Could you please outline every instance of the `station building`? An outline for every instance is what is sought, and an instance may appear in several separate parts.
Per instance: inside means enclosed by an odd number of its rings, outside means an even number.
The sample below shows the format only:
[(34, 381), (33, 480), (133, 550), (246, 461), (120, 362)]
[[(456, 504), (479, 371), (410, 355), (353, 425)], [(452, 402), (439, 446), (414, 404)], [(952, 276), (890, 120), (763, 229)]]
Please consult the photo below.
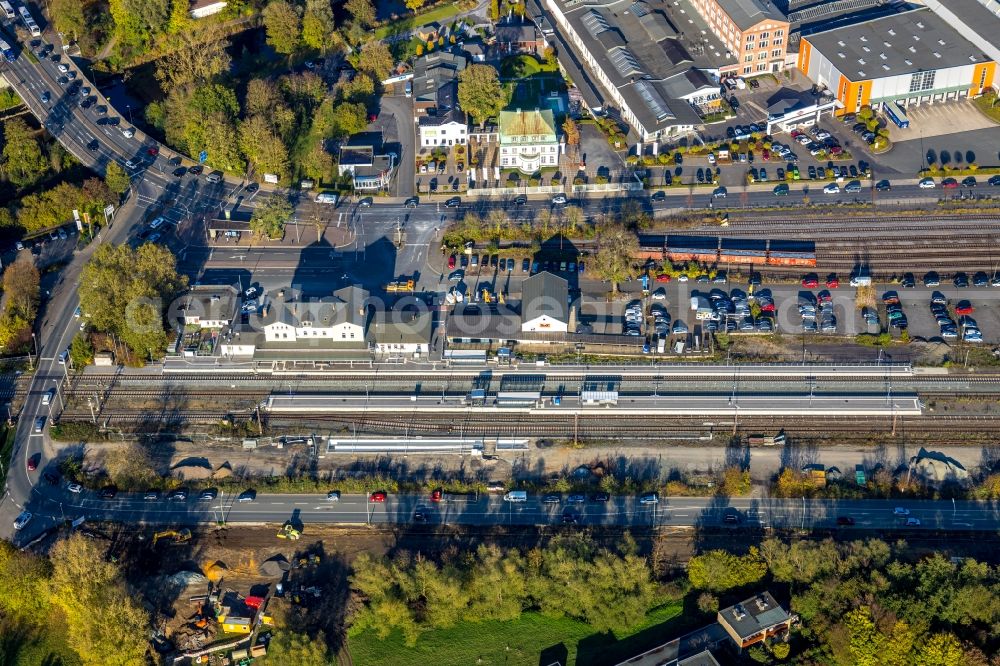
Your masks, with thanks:
[(979, 96), (996, 81), (996, 62), (962, 35), (943, 18), (926, 7), (922, 7), (860, 23), (843, 25), (802, 35), (797, 67), (817, 84), (826, 86), (842, 104), (837, 114), (856, 112), (866, 104), (876, 108), (885, 103), (896, 102), (903, 107), (945, 100)]

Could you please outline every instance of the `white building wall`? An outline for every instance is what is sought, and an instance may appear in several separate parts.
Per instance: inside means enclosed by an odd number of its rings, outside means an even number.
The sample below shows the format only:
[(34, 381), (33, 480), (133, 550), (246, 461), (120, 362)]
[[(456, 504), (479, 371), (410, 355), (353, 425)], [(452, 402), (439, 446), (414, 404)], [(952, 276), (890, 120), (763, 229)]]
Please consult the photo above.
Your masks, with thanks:
[(275, 322), (264, 327), (265, 340), (271, 342), (294, 342), (300, 339), (307, 340), (320, 339), (340, 341), (360, 340), (364, 338), (364, 329), (356, 324), (344, 322), (330, 327), (309, 326), (305, 327), (293, 327), (282, 322)]
[(559, 321), (547, 315), (543, 315), (534, 319), (522, 323), (522, 332), (568, 332), (568, 323)]
[(419, 125), (420, 140), (422, 147), (432, 147), (456, 145), (464, 145), (467, 141), (467, 126), (461, 123), (452, 122), (444, 125), (429, 126)]
[(972, 86), (975, 64), (936, 70), (933, 86), (930, 91), (909, 92), (912, 77), (911, 73), (875, 79), (872, 84), (872, 90), (871, 99), (876, 100), (890, 98), (903, 98), (909, 103), (917, 103), (922, 98), (934, 93), (931, 91), (949, 88), (961, 88), (967, 91)]

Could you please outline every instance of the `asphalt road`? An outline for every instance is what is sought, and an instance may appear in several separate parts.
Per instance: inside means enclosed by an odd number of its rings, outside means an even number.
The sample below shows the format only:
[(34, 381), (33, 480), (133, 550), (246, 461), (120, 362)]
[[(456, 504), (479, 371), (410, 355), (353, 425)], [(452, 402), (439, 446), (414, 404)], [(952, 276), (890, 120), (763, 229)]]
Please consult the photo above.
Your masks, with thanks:
[[(549, 504), (541, 495), (529, 494), (526, 502), (508, 502), (500, 495), (445, 496), (444, 501), (434, 502), (426, 495), (389, 495), (384, 502), (374, 502), (364, 495), (343, 495), (339, 502), (329, 502), (324, 495), (260, 495), (252, 502), (237, 502), (235, 494), (221, 494), (213, 500), (200, 500), (194, 492), (185, 501), (144, 500), (142, 494), (121, 494), (108, 501), (88, 492), (77, 494), (64, 490), (50, 492), (36, 503), (36, 517), (22, 535), (27, 538), (59, 520), (82, 517), (90, 521), (110, 520), (161, 525), (191, 525), (210, 522), (277, 523), (289, 521), (308, 532), (308, 524), (414, 524), (414, 513), (421, 508), (428, 524), (506, 525), (543, 525), (562, 524), (567, 513), (580, 525), (633, 526), (686, 526), (717, 527), (727, 525), (722, 516), (735, 512), (737, 525), (786, 529), (826, 529), (836, 527), (838, 517), (847, 516), (855, 521), (854, 528), (880, 530), (917, 529), (990, 531), (1000, 528), (1000, 510), (986, 502), (882, 501), (844, 501), (791, 499), (663, 497), (655, 504), (643, 504), (634, 496), (612, 496), (608, 502), (587, 501), (570, 504), (568, 494)], [(905, 508), (921, 525), (906, 526), (906, 516), (896, 515), (896, 507)]]

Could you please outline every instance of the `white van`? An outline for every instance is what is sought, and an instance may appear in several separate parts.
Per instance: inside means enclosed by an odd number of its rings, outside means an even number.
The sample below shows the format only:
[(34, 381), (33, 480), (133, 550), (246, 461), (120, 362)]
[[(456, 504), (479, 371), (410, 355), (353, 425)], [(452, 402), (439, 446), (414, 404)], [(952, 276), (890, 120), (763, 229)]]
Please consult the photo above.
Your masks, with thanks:
[(527, 501), (527, 495), (526, 491), (520, 490), (511, 490), (504, 495), (504, 500), (508, 502), (517, 503), (523, 503)]
[(336, 204), (338, 199), (338, 195), (333, 192), (321, 192), (316, 196), (314, 200), (316, 203), (331, 204)]

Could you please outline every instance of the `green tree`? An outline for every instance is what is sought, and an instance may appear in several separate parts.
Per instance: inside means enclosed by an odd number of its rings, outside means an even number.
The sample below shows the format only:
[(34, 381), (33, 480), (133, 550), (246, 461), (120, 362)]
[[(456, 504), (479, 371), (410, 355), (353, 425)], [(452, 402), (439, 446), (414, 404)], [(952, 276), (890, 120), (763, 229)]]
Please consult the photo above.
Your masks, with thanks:
[(129, 177), (125, 170), (114, 160), (108, 162), (105, 173), (105, 182), (110, 191), (118, 195), (124, 194), (129, 189), (131, 182)]
[(376, 80), (381, 81), (387, 78), (393, 70), (394, 59), (387, 45), (381, 41), (370, 41), (363, 46), (358, 56), (356, 66), (359, 71), (370, 73)]
[(367, 28), (375, 24), (376, 18), (376, 10), (371, 0), (346, 0), (344, 7), (358, 25), (363, 28)]
[(96, 330), (116, 334), (140, 360), (161, 355), (167, 342), (162, 319), (165, 303), (186, 286), (186, 278), (177, 274), (175, 257), (169, 249), (156, 244), (146, 243), (134, 250), (127, 245), (114, 246), (101, 245), (82, 270), (78, 290), (81, 309), (89, 315), (89, 322)]
[(353, 103), (367, 104), (374, 98), (375, 90), (375, 82), (372, 77), (364, 73), (358, 73), (353, 79), (341, 85), (339, 95), (342, 100)]
[(147, 639), (149, 617), (126, 587), (116, 566), (105, 559), (105, 546), (77, 533), (53, 545), (51, 556), (53, 567), (51, 581), (52, 599), (66, 614), (65, 631), (70, 642), (85, 664), (106, 664), (110, 666), (142, 666), (146, 665)]
[(29, 552), (22, 552), (6, 541), (0, 541), (0, 591), (0, 609), (4, 617), (26, 624), (39, 624), (47, 614), (50, 604), (47, 585), (52, 570), (48, 560)]
[(189, 13), (190, 9), (190, 3), (186, 0), (171, 0), (170, 5), (170, 14), (167, 28), (167, 32), (171, 34), (182, 34), (191, 27), (192, 21)]
[(916, 666), (963, 666), (966, 662), (965, 653), (958, 639), (952, 633), (935, 633), (921, 640), (912, 663)]
[(335, 34), (335, 22), (330, 0), (307, 0), (304, 15), (302, 21), (302, 41), (309, 47), (325, 52), (332, 45)]
[(239, 129), (239, 139), (240, 149), (252, 167), (257, 171), (263, 173), (275, 174), (280, 177), (289, 175), (289, 165), (287, 149), (281, 139), (273, 131), (266, 120), (260, 116), (253, 116), (242, 122)]
[(291, 664), (298, 666), (328, 666), (333, 663), (326, 647), (325, 637), (321, 633), (315, 638), (286, 629), (278, 632), (268, 645), (268, 651), (265, 663), (278, 665)]
[(635, 276), (634, 257), (638, 250), (638, 237), (620, 224), (610, 224), (602, 228), (597, 239), (598, 249), (594, 256), (594, 267), (603, 280), (611, 281), (613, 292), (617, 293), (618, 285), (622, 282)]
[(288, 199), (281, 195), (275, 194), (270, 196), (255, 208), (250, 221), (250, 228), (252, 232), (274, 239), (280, 239), (284, 233), (284, 226), (292, 216), (294, 209)]
[(465, 68), (459, 75), (458, 94), (460, 106), (477, 121), (482, 125), (490, 118), (496, 116), (507, 103), (507, 98), (500, 83), (498, 74), (496, 69), (490, 65), (475, 63)]
[(691, 558), (688, 567), (688, 576), (691, 583), (695, 588), (721, 592), (755, 583), (765, 576), (767, 568), (755, 547), (751, 547), (747, 555), (741, 557), (722, 550), (713, 550)]
[(273, 47), (279, 54), (290, 55), (298, 49), (301, 33), (301, 20), (297, 8), (284, 0), (271, 0), (264, 9), (263, 16), (265, 26), (267, 44)]
[(70, 358), (74, 369), (80, 370), (93, 363), (94, 359), (95, 351), (86, 333), (80, 332), (75, 334), (72, 342), (70, 346)]
[(38, 181), (48, 170), (48, 163), (34, 134), (22, 118), (12, 118), (4, 123), (4, 136), (3, 159), (0, 166), (10, 182), (19, 187), (27, 187)]
[(364, 105), (347, 103), (338, 105), (334, 108), (335, 116), (335, 121), (332, 130), (333, 136), (344, 137), (364, 131), (367, 126), (367, 114)]
[(79, 0), (49, 0), (49, 14), (58, 31), (71, 36), (74, 40), (78, 40), (81, 34), (87, 31), (87, 21), (84, 11), (85, 4)]

